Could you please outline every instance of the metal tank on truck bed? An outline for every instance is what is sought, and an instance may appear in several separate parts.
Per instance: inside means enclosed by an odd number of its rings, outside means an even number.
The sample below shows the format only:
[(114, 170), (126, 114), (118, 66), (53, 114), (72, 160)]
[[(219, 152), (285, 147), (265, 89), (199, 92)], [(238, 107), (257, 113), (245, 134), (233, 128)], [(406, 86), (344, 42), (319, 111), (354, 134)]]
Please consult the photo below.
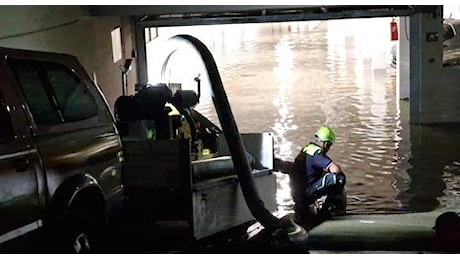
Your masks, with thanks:
[[(180, 89), (173, 91), (165, 84), (140, 87), (135, 96), (122, 96), (117, 100), (115, 109), (122, 140), (124, 157), (123, 168), (123, 183), (125, 191), (125, 211), (131, 222), (148, 222), (156, 228), (164, 228), (181, 229), (192, 240), (198, 240), (246, 223), (251, 223), (254, 219), (244, 199), (229, 149), (221, 129), (192, 108), (198, 101), (199, 93)], [(276, 176), (272, 174), (273, 164), (273, 136), (269, 133), (241, 134), (250, 163), (254, 181), (267, 208), (273, 213), (276, 209)]]

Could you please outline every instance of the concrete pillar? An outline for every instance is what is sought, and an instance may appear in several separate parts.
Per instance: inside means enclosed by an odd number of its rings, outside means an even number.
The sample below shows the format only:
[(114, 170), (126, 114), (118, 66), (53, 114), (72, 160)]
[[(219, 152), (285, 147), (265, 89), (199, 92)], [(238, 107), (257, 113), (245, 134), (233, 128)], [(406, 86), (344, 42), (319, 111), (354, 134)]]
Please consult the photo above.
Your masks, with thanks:
[(411, 15), (410, 20), (410, 117), (410, 124), (416, 124), (437, 123), (441, 120), (439, 117), (442, 113), (444, 109), (452, 109), (445, 106), (443, 102), (445, 95), (440, 89), (439, 78), (441, 76), (443, 48), (442, 6), (438, 6), (435, 11), (427, 13), (419, 13)]
[(136, 56), (137, 80), (139, 84), (144, 84), (148, 82), (147, 64), (146, 47), (146, 40), (145, 29), (143, 25), (142, 27), (139, 23), (135, 22), (135, 36)]
[(396, 43), (397, 71), (396, 76), (396, 80), (397, 88), (399, 96), (397, 97), (401, 100), (406, 100), (410, 98), (410, 36), (410, 16), (405, 16), (403, 17), (399, 17), (399, 23), (398, 30), (399, 34), (398, 39), (399, 39)]

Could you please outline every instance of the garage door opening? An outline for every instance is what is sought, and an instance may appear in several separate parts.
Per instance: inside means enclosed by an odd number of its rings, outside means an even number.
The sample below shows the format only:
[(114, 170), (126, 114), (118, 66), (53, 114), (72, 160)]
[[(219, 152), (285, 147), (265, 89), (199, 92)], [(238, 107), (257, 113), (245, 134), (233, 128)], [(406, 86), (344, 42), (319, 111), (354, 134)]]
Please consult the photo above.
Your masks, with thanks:
[[(400, 202), (392, 200), (396, 192), (392, 184), (394, 180), (392, 170), (398, 162), (396, 151), (399, 145), (400, 116), (395, 87), (395, 68), (391, 66), (391, 42), (389, 25), (392, 18), (358, 19), (273, 23), (156, 28), (157, 37), (147, 44), (149, 82), (181, 83), (184, 89), (196, 89), (194, 78), (202, 74), (202, 97), (196, 109), (218, 124), (210, 96), (206, 92), (209, 87), (201, 61), (185, 50), (181, 50), (171, 55), (166, 69), (160, 68), (161, 64), (156, 63), (164, 52), (162, 42), (171, 36), (185, 33), (196, 37), (206, 44), (216, 60), (240, 133), (267, 131), (274, 133), (275, 143), (275, 156), (284, 160), (293, 160), (300, 148), (312, 140), (314, 132), (319, 125), (329, 125), (334, 128), (338, 136), (337, 141), (330, 153), (333, 158), (345, 168), (349, 180), (347, 190), (349, 197), (349, 209), (351, 213), (400, 211)], [(280, 187), (278, 194), (279, 210), (292, 210), (287, 175), (279, 174)], [(379, 185), (382, 181), (388, 185)]]
[[(419, 151), (424, 142), (410, 143), (415, 137), (423, 135), (423, 140), (430, 140), (446, 131), (455, 136), (454, 130), (409, 125), (409, 101), (401, 98), (398, 83), (398, 68), (394, 64), (394, 55), (400, 41), (391, 41), (390, 23), (395, 19), (400, 22), (409, 17), (386, 17), (311, 21), (249, 24), (210, 25), (150, 28), (150, 41), (147, 45), (148, 76), (151, 83), (159, 82), (180, 83), (184, 89), (196, 89), (194, 78), (201, 75), (202, 97), (196, 109), (218, 125), (218, 119), (207, 91), (209, 82), (200, 61), (189, 52), (183, 50), (173, 53), (165, 69), (155, 62), (161, 59), (162, 41), (176, 34), (189, 34), (196, 37), (206, 44), (216, 60), (240, 133), (271, 131), (275, 136), (275, 157), (285, 160), (293, 160), (300, 148), (311, 140), (318, 125), (329, 125), (335, 130), (338, 138), (330, 154), (345, 170), (348, 177), (347, 188), (349, 210), (350, 214), (373, 213), (402, 213), (418, 211), (428, 211), (450, 204), (455, 198), (449, 178), (456, 175), (456, 169), (445, 155), (455, 150), (456, 144), (442, 142), (439, 146), (447, 149), (438, 152), (433, 161), (432, 170), (420, 173), (420, 167), (427, 168)], [(288, 175), (278, 174), (278, 207), (279, 211), (291, 211), (293, 204), (290, 194)], [(444, 168), (453, 169), (446, 178), (442, 177), (440, 171)], [(399, 52), (396, 57), (399, 62)]]

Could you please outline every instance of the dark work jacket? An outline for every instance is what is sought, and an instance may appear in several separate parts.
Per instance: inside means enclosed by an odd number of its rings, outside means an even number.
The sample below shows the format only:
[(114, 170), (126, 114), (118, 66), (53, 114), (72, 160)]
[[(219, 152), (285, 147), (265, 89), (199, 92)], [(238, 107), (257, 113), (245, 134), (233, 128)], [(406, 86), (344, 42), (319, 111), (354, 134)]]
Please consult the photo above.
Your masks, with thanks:
[[(300, 198), (305, 195), (309, 185), (314, 183), (318, 178), (321, 178), (322, 174), (322, 169), (317, 169), (312, 166), (312, 161), (309, 161), (310, 165), (307, 161), (315, 158), (319, 160), (323, 160), (323, 164), (329, 163), (332, 161), (324, 154), (320, 154), (324, 152), (322, 148), (317, 145), (313, 143), (309, 143), (309, 144), (303, 147), (296, 157), (294, 162), (295, 170), (290, 176), (291, 194), (296, 201), (296, 198)], [(307, 168), (309, 168), (311, 172), (308, 172)]]

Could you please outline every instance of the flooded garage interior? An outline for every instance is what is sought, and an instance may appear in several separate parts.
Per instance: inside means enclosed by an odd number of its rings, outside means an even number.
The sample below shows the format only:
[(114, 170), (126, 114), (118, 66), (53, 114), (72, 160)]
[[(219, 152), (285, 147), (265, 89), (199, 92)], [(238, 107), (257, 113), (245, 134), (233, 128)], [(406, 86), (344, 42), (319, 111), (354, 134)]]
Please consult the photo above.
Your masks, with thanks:
[[(180, 50), (171, 57), (163, 75), (159, 74), (155, 56), (162, 52), (160, 40), (176, 34), (188, 33), (202, 40), (214, 55), (226, 89), (240, 132), (245, 133), (268, 131), (274, 133), (275, 145), (275, 157), (292, 161), (302, 146), (312, 140), (314, 132), (319, 125), (330, 125), (337, 132), (337, 141), (330, 152), (331, 157), (342, 166), (347, 176), (348, 212), (352, 214), (400, 213), (429, 211), (441, 208), (459, 209), (456, 200), (459, 185), (460, 163), (455, 152), (460, 143), (459, 126), (418, 126), (409, 124), (408, 99), (400, 100), (396, 82), (396, 68), (392, 62), (392, 48), (396, 43), (389, 38), (391, 17), (276, 23), (157, 28), (158, 38), (147, 44), (149, 81), (154, 83), (161, 81), (182, 83), (183, 88), (196, 88), (193, 78), (202, 74), (203, 96), (196, 109), (219, 124), (212, 102), (202, 65), (192, 51)], [(278, 211), (291, 212), (293, 204), (289, 190), (289, 176), (278, 172)]]
[[(84, 192), (87, 183), (97, 185), (109, 176), (123, 176), (118, 183), (124, 189), (122, 198), (115, 202), (123, 208), (110, 227), (102, 251), (112, 253), (255, 253), (420, 252), (459, 251), (457, 245), (442, 248), (444, 242), (433, 227), (439, 215), (446, 211), (460, 213), (460, 160), (457, 153), (460, 142), (459, 86), (460, 78), (460, 11), (459, 6), (179, 6), (31, 6), (6, 6), (0, 10), (0, 19), (5, 26), (0, 32), (0, 47), (69, 54), (76, 57), (107, 100), (107, 111), (113, 112), (114, 145), (118, 145), (117, 163), (123, 170), (108, 167), (95, 181), (85, 172), (67, 172), (70, 177), (80, 176), (83, 183), (70, 184), (62, 189), (73, 188), (78, 196), (62, 197), (51, 195), (57, 189), (40, 180), (59, 172), (39, 166), (31, 167), (31, 187), (37, 187), (37, 213), (32, 223), (18, 220), (11, 214), (13, 222), (0, 233), (1, 246), (21, 252), (42, 252), (41, 244), (33, 241), (31, 248), (20, 245), (8, 248), (9, 243), (55, 226), (55, 231), (72, 232), (65, 244), (78, 252), (85, 252), (105, 225), (92, 225), (88, 232), (82, 224), (73, 229), (92, 198)], [(346, 192), (347, 210), (345, 215), (329, 217), (303, 229), (290, 218), (294, 212), (288, 173), (271, 169), (273, 158), (292, 162), (300, 149), (314, 138), (314, 132), (321, 125), (331, 126), (338, 137), (329, 154), (342, 168), (347, 177)], [(205, 149), (192, 133), (186, 139), (183, 125), (194, 126), (191, 106), (219, 127), (231, 125), (232, 117), (221, 118), (223, 102), (219, 102), (220, 112), (215, 109), (216, 95), (227, 95), (240, 135), (257, 138), (236, 155), (229, 145), (228, 132), (206, 127), (203, 133), (212, 139), (212, 149)], [(79, 207), (69, 217), (47, 210), (52, 199), (66, 211), (75, 197)], [(172, 89), (179, 86), (186, 91), (163, 96), (163, 87), (151, 92), (142, 91), (160, 82)], [(197, 39), (194, 44), (175, 49), (170, 38)], [(5, 195), (0, 208), (2, 213), (9, 209), (14, 201)], [(8, 143), (2, 143), (4, 161), (12, 159)], [(149, 102), (155, 106), (153, 111), (132, 111)], [(0, 63), (0, 76), (8, 80), (8, 65)], [(197, 42), (205, 45), (211, 55), (204, 59), (202, 46), (197, 54)], [(27, 133), (37, 140), (31, 115)], [(0, 85), (1, 90), (11, 94), (13, 83)], [(169, 113), (169, 102), (180, 108), (179, 114)], [(216, 86), (221, 77), (224, 90), (216, 94)], [(208, 68), (215, 59), (218, 75)], [(251, 180), (256, 180), (258, 188), (247, 189)], [(258, 154), (253, 162), (243, 153)], [(448, 241), (458, 241), (460, 222), (459, 229)], [(128, 101), (122, 109), (115, 104), (120, 100)], [(391, 29), (395, 24), (400, 33), (395, 35)], [(258, 199), (259, 191), (265, 199), (265, 205)], [(265, 164), (256, 166), (252, 163), (260, 159)], [(47, 239), (38, 239), (57, 249)], [(41, 148), (33, 151), (40, 158)], [(134, 191), (137, 185), (147, 189)], [(28, 114), (25, 103), (20, 108)], [(106, 204), (102, 203), (96, 206), (102, 210)], [(181, 95), (190, 98), (183, 103)]]

